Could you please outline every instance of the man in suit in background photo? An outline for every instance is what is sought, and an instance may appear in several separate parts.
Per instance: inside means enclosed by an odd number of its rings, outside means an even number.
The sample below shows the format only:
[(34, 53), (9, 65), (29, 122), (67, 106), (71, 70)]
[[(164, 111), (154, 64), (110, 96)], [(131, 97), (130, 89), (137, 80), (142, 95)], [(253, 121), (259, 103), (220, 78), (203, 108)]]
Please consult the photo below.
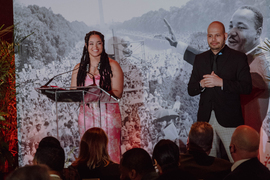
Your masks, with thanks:
[(234, 50), (228, 47), (225, 43), (227, 36), (224, 25), (221, 22), (215, 21), (208, 26), (207, 33), (207, 40), (210, 50), (196, 56), (195, 59), (192, 72), (188, 86), (188, 93), (192, 96), (200, 95), (199, 109), (197, 116), (197, 121), (202, 121), (209, 122), (214, 129), (214, 137), (213, 146), (210, 155), (217, 156), (219, 144), (219, 138), (224, 145), (227, 154), (231, 162), (233, 162), (229, 149), (230, 139), (232, 134), (237, 126), (244, 124), (244, 120), (242, 115), (240, 99), (240, 94), (250, 94), (252, 87), (250, 69), (247, 60), (247, 56), (243, 53)]

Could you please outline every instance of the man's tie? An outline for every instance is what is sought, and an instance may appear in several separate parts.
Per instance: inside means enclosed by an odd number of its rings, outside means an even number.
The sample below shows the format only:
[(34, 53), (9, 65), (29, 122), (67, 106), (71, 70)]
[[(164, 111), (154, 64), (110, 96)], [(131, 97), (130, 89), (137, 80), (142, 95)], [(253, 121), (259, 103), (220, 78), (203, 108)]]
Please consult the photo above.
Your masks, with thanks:
[(212, 69), (215, 73), (216, 74), (218, 69), (217, 66), (217, 60), (218, 54), (214, 55), (214, 57), (213, 65)]

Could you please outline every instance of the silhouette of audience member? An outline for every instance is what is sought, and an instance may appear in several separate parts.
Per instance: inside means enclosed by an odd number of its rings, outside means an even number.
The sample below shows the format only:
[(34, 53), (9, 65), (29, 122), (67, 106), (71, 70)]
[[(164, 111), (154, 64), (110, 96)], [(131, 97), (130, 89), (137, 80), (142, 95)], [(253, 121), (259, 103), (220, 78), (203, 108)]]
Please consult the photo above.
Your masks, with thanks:
[(119, 164), (114, 163), (110, 158), (108, 151), (108, 138), (106, 133), (100, 128), (96, 127), (87, 130), (84, 134), (81, 140), (80, 145), (79, 156), (76, 161), (73, 162), (71, 166), (72, 166), (78, 170), (81, 179), (99, 178), (101, 180), (120, 180), (120, 175)]
[(38, 148), (54, 147), (61, 147), (61, 145), (59, 141), (59, 140), (54, 137), (50, 136), (46, 136), (48, 137), (44, 137), (39, 143)]
[(158, 175), (155, 171), (150, 155), (143, 149), (139, 148), (134, 148), (129, 150), (124, 153), (120, 162), (120, 170), (121, 174), (120, 179), (123, 180), (153, 180), (157, 179)]
[(193, 175), (187, 172), (180, 169), (179, 168), (180, 160), (179, 156), (180, 156), (179, 148), (175, 143), (170, 140), (167, 140), (163, 139), (158, 142), (154, 147), (152, 159), (160, 175), (157, 180), (179, 180), (177, 179), (186, 180), (191, 180), (196, 179)]
[(65, 159), (65, 155), (64, 151), (62, 147), (45, 147), (43, 148), (38, 148), (34, 159), (35, 159), (35, 163), (39, 164), (43, 164), (48, 166), (49, 170), (49, 175), (50, 173), (51, 180), (61, 180), (61, 173), (64, 167)]
[(7, 180), (50, 180), (49, 170), (47, 166), (43, 165), (34, 165), (28, 166), (28, 165), (17, 169), (10, 174), (6, 179)]
[(242, 125), (237, 127), (233, 134), (231, 139), (230, 150), (232, 157), (233, 158), (235, 163), (233, 165), (231, 169), (232, 171), (229, 175), (224, 178), (224, 180), (237, 180), (241, 179), (246, 180), (269, 180), (270, 178), (270, 171), (259, 161), (257, 157), (258, 155), (259, 144), (260, 138), (258, 132), (254, 129), (249, 126), (245, 125)]
[(187, 153), (183, 154), (180, 154), (180, 169), (184, 170), (195, 175), (195, 177), (199, 179), (210, 180), (210, 179), (221, 180), (230, 173), (230, 170), (232, 165), (229, 161), (222, 159), (209, 156), (212, 147), (213, 135), (213, 128), (209, 123), (205, 122), (195, 122), (191, 127), (188, 138), (187, 143)]
[[(62, 151), (64, 151), (60, 144), (59, 140), (54, 137), (50, 136), (46, 136), (48, 137), (44, 137), (40, 142), (38, 146), (37, 153), (36, 153), (34, 158), (34, 162), (41, 164), (45, 164), (50, 167), (48, 168), (55, 169), (59, 169), (60, 166), (61, 168), (62, 166), (62, 170), (56, 170), (57, 172), (57, 174), (55, 174), (59, 176), (64, 180), (79, 180), (80, 178), (77, 170), (71, 166), (67, 168), (63, 168), (62, 165), (64, 159), (65, 162), (65, 153), (63, 157)], [(57, 159), (52, 158), (51, 160), (49, 157), (54, 156), (53, 155), (53, 154), (57, 155), (58, 154), (60, 156), (55, 158)], [(41, 158), (41, 162), (36, 162), (38, 161), (37, 157), (40, 156), (43, 158), (42, 156), (44, 156), (44, 159), (42, 159)], [(50, 161), (57, 161), (56, 159), (60, 160), (54, 164)], [(45, 157), (48, 157), (48, 158), (47, 160)], [(52, 168), (51, 166), (52, 164)]]

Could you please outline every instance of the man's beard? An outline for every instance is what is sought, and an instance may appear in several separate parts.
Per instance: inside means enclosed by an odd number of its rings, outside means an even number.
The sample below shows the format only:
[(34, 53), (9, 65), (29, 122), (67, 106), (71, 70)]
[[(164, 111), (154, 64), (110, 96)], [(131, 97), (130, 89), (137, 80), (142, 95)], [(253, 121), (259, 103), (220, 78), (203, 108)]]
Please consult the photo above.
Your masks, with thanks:
[(214, 51), (221, 49), (219, 48), (214, 48), (210, 46), (210, 49)]
[(218, 46), (211, 46), (213, 45), (209, 44), (210, 49), (213, 51), (221, 50), (225, 45), (225, 43), (221, 44), (218, 44)]

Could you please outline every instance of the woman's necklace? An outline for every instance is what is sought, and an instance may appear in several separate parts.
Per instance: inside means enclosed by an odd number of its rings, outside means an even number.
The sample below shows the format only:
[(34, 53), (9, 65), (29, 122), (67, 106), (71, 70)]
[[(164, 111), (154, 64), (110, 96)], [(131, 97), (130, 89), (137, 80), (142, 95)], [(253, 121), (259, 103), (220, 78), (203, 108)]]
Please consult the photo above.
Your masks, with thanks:
[(101, 65), (100, 61), (96, 66), (92, 66), (95, 71), (96, 67), (99, 71), (100, 69), (100, 63)]
[(99, 70), (100, 70), (100, 62), (95, 66), (91, 66), (90, 70), (90, 74), (92, 72), (94, 74), (96, 74), (96, 71)]

